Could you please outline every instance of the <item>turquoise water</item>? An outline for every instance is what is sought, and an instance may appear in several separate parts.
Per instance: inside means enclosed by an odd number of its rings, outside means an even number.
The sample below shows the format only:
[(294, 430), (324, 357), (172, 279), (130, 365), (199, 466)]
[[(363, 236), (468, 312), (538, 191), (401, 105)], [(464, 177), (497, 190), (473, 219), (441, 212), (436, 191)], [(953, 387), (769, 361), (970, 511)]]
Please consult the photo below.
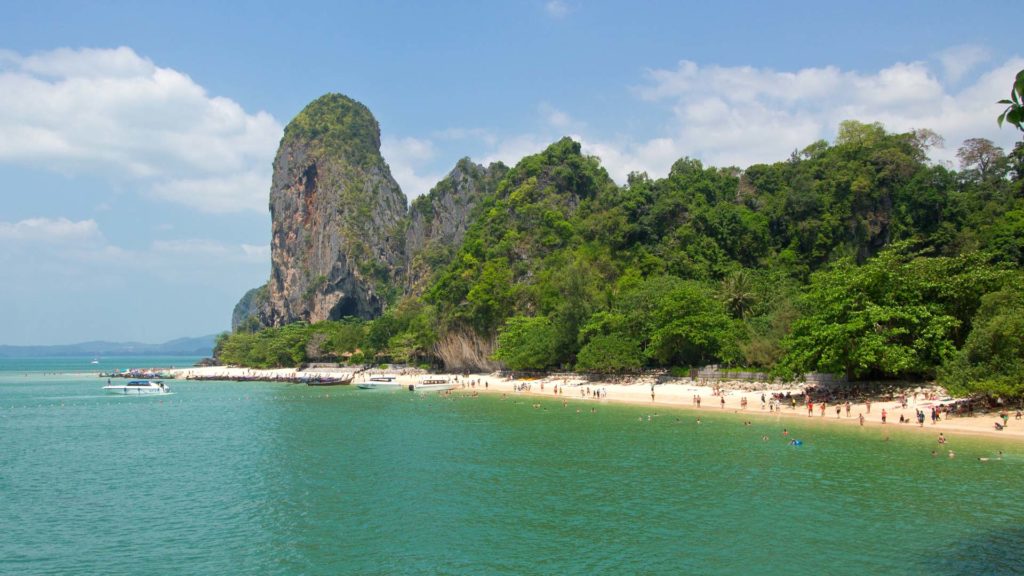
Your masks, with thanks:
[[(736, 415), (696, 412), (638, 407), (543, 401), (493, 396), (447, 399), (433, 395), (262, 383), (172, 382), (173, 395), (157, 398), (104, 396), (100, 379), (71, 371), (92, 370), (87, 359), (67, 359), (35, 366), (0, 360), (0, 574), (859, 574), (1006, 574), (1024, 571), (1024, 505), (1021, 501), (1024, 446), (995, 439), (951, 438), (957, 458), (933, 457), (934, 437), (895, 430), (887, 442), (879, 428), (840, 427), (790, 420), (755, 419), (749, 427)], [(784, 445), (782, 427), (805, 443), (800, 449)], [(1002, 461), (978, 462), (1002, 449)], [(122, 367), (160, 364), (135, 360)]]

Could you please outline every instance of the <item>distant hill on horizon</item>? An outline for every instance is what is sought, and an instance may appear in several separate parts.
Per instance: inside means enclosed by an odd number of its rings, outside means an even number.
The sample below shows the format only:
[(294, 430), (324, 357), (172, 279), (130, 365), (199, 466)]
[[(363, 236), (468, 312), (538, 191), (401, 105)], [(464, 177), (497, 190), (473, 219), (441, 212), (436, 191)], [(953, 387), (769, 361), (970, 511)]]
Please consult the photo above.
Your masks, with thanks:
[(217, 335), (208, 335), (199, 337), (185, 337), (158, 344), (149, 344), (137, 342), (123, 342), (93, 341), (62, 345), (36, 345), (24, 346), (0, 345), (0, 357), (50, 357), (73, 356), (153, 356), (157, 355), (170, 356), (211, 356)]

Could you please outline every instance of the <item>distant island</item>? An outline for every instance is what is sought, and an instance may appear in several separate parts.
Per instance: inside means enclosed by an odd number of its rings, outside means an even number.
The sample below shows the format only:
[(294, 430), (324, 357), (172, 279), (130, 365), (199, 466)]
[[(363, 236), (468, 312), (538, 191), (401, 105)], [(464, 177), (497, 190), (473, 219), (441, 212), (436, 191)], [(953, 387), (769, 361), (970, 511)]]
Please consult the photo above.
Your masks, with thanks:
[(0, 357), (54, 357), (89, 356), (211, 356), (217, 335), (208, 335), (199, 337), (184, 337), (157, 344), (149, 344), (137, 342), (123, 342), (93, 341), (62, 345), (42, 345), (22, 346), (0, 345)]

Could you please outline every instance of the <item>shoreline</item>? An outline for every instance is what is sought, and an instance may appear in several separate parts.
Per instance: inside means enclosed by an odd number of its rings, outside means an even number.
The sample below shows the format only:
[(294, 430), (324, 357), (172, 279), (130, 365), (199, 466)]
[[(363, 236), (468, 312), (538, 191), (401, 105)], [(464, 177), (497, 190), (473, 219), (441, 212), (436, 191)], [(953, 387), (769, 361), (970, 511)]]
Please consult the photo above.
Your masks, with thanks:
[[(493, 374), (430, 374), (436, 378), (444, 378), (459, 384), (453, 391), (527, 396), (557, 400), (625, 404), (655, 408), (680, 409), (703, 413), (729, 413), (754, 417), (814, 421), (849, 426), (859, 426), (859, 414), (864, 414), (864, 427), (932, 434), (936, 436), (941, 432), (948, 438), (951, 433), (1024, 442), (1024, 420), (1016, 420), (1015, 410), (1011, 410), (1009, 424), (1004, 430), (996, 430), (994, 424), (1000, 417), (995, 413), (967, 416), (954, 416), (942, 414), (938, 423), (930, 423), (928, 408), (942, 401), (907, 398), (907, 408), (902, 408), (899, 400), (872, 401), (869, 409), (864, 402), (851, 402), (850, 416), (846, 416), (845, 405), (841, 405), (840, 416), (836, 416), (835, 404), (828, 404), (823, 415), (817, 402), (810, 417), (805, 403), (798, 401), (795, 410), (788, 403), (771, 412), (761, 404), (762, 392), (769, 400), (772, 393), (803, 395), (803, 386), (774, 386), (753, 390), (757, 383), (744, 383), (743, 389), (728, 382), (719, 383), (721, 395), (716, 394), (713, 387), (693, 382), (677, 382), (658, 384), (651, 382), (626, 384), (588, 381), (563, 377), (536, 379), (509, 379)], [(299, 372), (293, 368), (271, 369), (256, 369), (216, 366), (172, 369), (168, 371), (180, 379), (294, 382), (306, 379), (346, 377), (356, 371), (346, 368), (316, 369)], [(377, 369), (356, 373), (355, 380), (378, 375), (394, 376), (402, 384), (414, 383), (427, 376), (426, 372), (418, 369), (400, 370)], [(914, 418), (918, 407), (926, 412), (926, 423), (920, 427)], [(587, 394), (587, 389), (604, 391), (600, 399)], [(888, 416), (886, 424), (881, 421), (882, 409)], [(901, 415), (910, 420), (907, 424), (898, 422)], [(697, 394), (702, 399), (699, 406), (693, 402)]]

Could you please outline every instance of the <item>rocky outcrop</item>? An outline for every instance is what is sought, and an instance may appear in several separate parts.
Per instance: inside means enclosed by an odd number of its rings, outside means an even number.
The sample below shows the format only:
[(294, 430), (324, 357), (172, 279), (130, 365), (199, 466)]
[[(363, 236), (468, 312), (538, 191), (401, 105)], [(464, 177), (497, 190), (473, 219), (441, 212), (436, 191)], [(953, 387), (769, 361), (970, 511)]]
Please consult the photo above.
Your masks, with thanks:
[[(297, 321), (315, 322), (351, 316), (372, 319), (403, 294), (420, 296), (437, 272), (448, 265), (460, 248), (469, 225), (477, 219), (486, 199), (496, 197), (498, 184), (510, 170), (500, 162), (484, 167), (462, 158), (445, 178), (406, 211), (406, 199), (381, 156), (379, 126), (364, 105), (341, 95), (328, 94), (311, 103), (286, 127), (275, 161), (270, 197), (272, 222), (271, 277), (266, 285), (249, 291), (236, 305), (232, 319), (233, 330), (250, 330), (263, 326), (278, 326)], [(481, 338), (470, 331), (448, 330), (437, 341), (435, 353), (453, 368), (494, 369), (499, 365), (489, 358), (494, 348), (493, 335)]]
[(411, 204), (405, 239), (405, 290), (407, 294), (418, 295), (422, 293), (435, 271), (447, 265), (458, 251), (468, 226), (473, 220), (481, 200), (495, 191), (499, 182), (508, 171), (508, 167), (499, 162), (486, 167), (474, 163), (467, 158), (462, 158), (452, 171), (427, 194), (419, 197)]
[(258, 313), (263, 325), (281, 325), (300, 320), (313, 322), (350, 316), (373, 318), (381, 313), (391, 291), (399, 289), (396, 274), (403, 262), (400, 242), (401, 224), (406, 212), (406, 199), (381, 156), (379, 125), (365, 106), (341, 94), (328, 94), (311, 103), (287, 126), (275, 159), (270, 198), (272, 225), (272, 267), (266, 301)]
[(450, 329), (440, 334), (434, 345), (433, 352), (442, 361), (446, 370), (455, 371), (490, 372), (501, 369), (503, 364), (492, 359), (493, 354), (496, 348), (496, 340), (495, 335), (481, 336), (471, 329), (462, 327)]
[(268, 291), (267, 284), (259, 287), (249, 290), (240, 300), (233, 309), (231, 326), (233, 331), (237, 331), (241, 329), (247, 329), (252, 330), (261, 326), (260, 317), (261, 312), (267, 305), (267, 299)]

